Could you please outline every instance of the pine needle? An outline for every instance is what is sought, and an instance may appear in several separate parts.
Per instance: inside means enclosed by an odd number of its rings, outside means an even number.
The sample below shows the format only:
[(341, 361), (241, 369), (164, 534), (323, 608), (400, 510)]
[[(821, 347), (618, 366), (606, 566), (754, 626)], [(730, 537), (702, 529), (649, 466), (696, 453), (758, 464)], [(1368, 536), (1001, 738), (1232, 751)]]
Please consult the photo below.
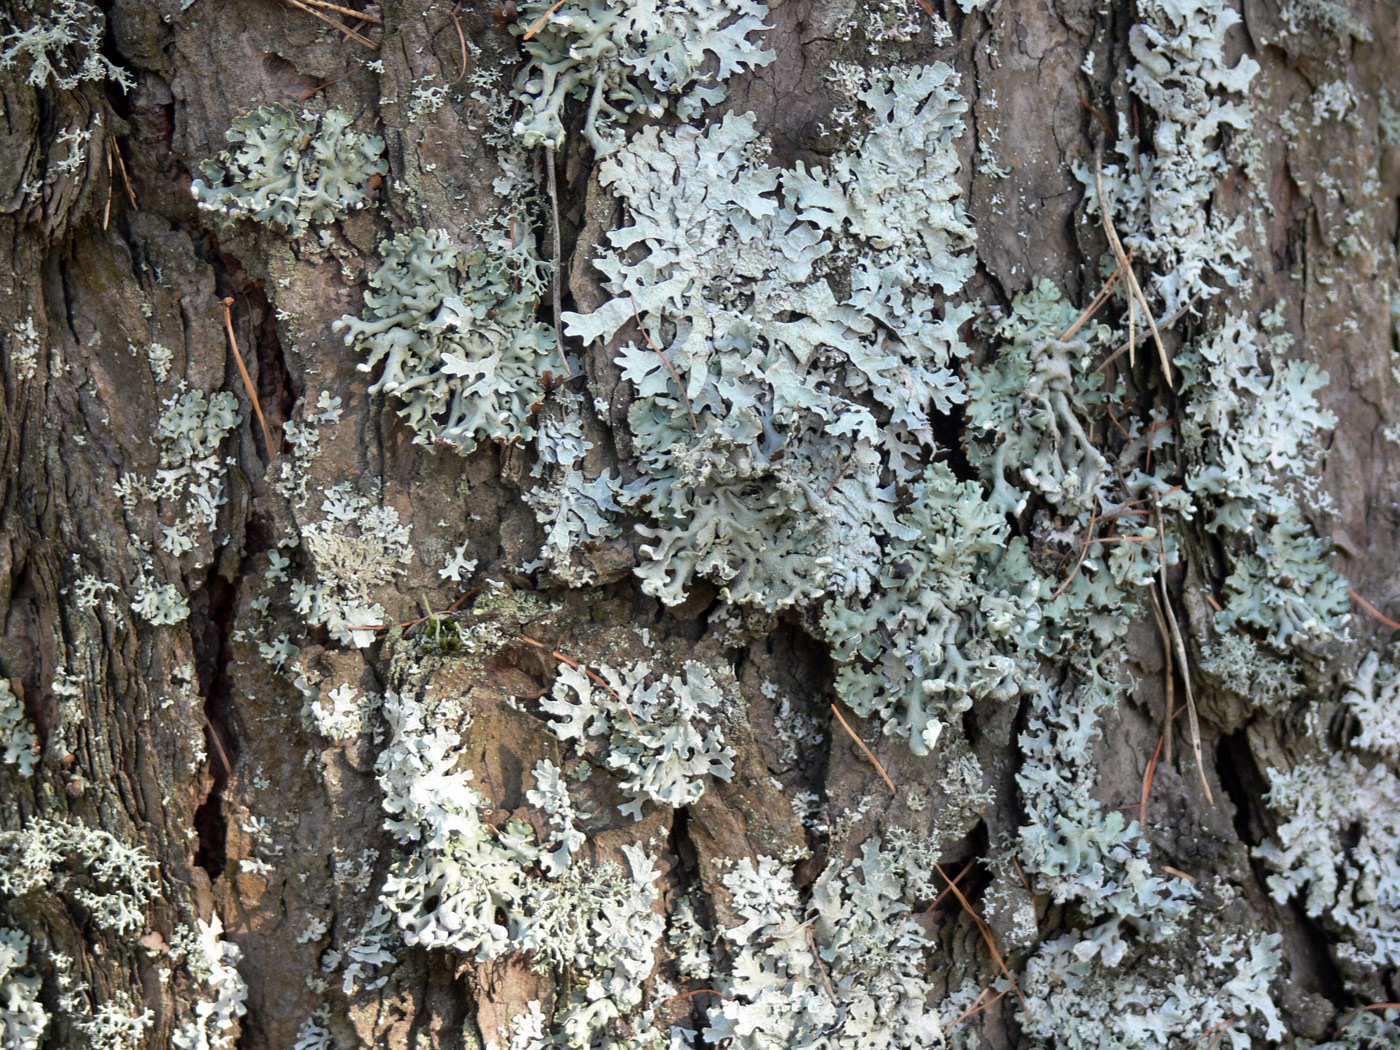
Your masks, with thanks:
[(1384, 615), (1373, 605), (1365, 599), (1352, 588), (1348, 587), (1349, 594), (1365, 611), (1390, 628), (1400, 631), (1400, 624)]
[(638, 327), (642, 332), (649, 346), (660, 358), (670, 373), (676, 384), (686, 405), (689, 414), (696, 434), (701, 433), (697, 418), (685, 388), (676, 370), (664, 353), (655, 342), (642, 322), (633, 296), (631, 297), (634, 314)]
[(1105, 232), (1119, 266), (1123, 269), (1132, 294), (1129, 304), (1130, 336), (1130, 363), (1133, 363), (1133, 315), (1132, 302), (1134, 297), (1143, 309), (1158, 349), (1165, 380), (1169, 389), (1174, 389), (1171, 374), (1171, 366), (1148, 302), (1136, 278), (1113, 224), (1110, 209), (1104, 193), (1101, 170), (1102, 166), (1102, 145), (1096, 149), (1095, 162), (1095, 180), (1101, 216)]
[(530, 28), (522, 37), (522, 41), (530, 41), (549, 19), (563, 4), (567, 0), (557, 0)]
[(234, 300), (230, 297), (220, 300), (227, 332), (234, 357), (243, 383), (261, 427), (270, 460), (279, 454), (280, 447), (274, 440), (260, 404), (256, 391), (238, 345), (231, 318), (231, 307)]
[(844, 729), (857, 744), (873, 764), (876, 770), (888, 785), (893, 795), (897, 795), (897, 790), (894, 783), (872, 751), (854, 731), (841, 714), (836, 704), (832, 703), (830, 707)]
[(991, 953), (994, 961), (1001, 970), (1020, 1001), (1028, 1019), (1030, 1015), (1030, 1011), (1018, 984), (1012, 976), (995, 942), (995, 936), (989, 925), (972, 907), (966, 897), (953, 881), (949, 879), (941, 866), (935, 863), (934, 868), (948, 884), (950, 889), (957, 898), (965, 911), (972, 917)]

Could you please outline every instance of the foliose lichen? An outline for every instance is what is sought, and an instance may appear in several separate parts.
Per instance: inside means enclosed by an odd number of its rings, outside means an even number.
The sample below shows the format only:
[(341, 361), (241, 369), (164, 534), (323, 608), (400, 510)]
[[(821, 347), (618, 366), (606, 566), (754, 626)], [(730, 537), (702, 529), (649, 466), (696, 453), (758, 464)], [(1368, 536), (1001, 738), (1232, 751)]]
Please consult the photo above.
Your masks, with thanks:
[(22, 777), (31, 777), (40, 757), (39, 741), (33, 725), (26, 715), (21, 700), (13, 691), (8, 679), (0, 678), (0, 754), (5, 764), (11, 767)]
[(553, 327), (534, 319), (548, 280), (549, 267), (537, 257), (528, 230), (473, 252), (462, 252), (443, 230), (416, 229), (381, 243), (382, 264), (370, 278), (363, 317), (343, 317), (335, 327), (345, 332), (345, 342), (368, 357), (359, 367), (365, 373), (383, 367), (370, 392), (394, 394), (404, 404), (399, 412), (423, 445), (445, 444), (467, 454), (482, 440), (510, 443), (534, 437), (532, 407), (544, 400), (543, 374), (568, 375), (568, 365), (559, 358)]
[(328, 224), (368, 204), (375, 179), (388, 171), (383, 139), (348, 130), (355, 119), (348, 113), (332, 109), (319, 118), (310, 113), (299, 116), (280, 104), (272, 104), (237, 117), (225, 136), (233, 146), (199, 165), (204, 178), (195, 180), (190, 190), (201, 208), (229, 221), (248, 219), (284, 230), (298, 238), (313, 224)]
[(559, 10), (548, 0), (526, 0), (512, 29), (521, 34), (527, 62), (517, 77), (513, 95), (523, 104), (513, 132), (524, 148), (561, 148), (565, 133), (565, 105), (571, 98), (586, 102), (582, 134), (599, 155), (615, 150), (623, 144), (621, 124), (634, 114), (657, 118), (670, 109), (684, 122), (697, 118), (703, 108), (724, 98), (723, 82), (733, 75), (769, 64), (776, 56), (748, 38), (765, 30), (766, 6), (754, 0), (702, 0), (684, 5), (620, 0), (588, 0)]

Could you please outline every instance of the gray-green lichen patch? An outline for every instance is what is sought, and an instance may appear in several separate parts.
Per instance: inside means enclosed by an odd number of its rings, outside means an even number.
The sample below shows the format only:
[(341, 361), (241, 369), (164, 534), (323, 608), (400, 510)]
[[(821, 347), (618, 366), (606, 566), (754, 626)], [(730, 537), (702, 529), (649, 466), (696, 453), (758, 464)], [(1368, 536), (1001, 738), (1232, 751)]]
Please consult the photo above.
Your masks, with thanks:
[(384, 242), (379, 248), (385, 260), (370, 278), (365, 311), (361, 318), (346, 317), (335, 323), (345, 334), (346, 343), (367, 356), (361, 371), (382, 370), (370, 392), (394, 394), (404, 405), (398, 410), (423, 445), (443, 444), (470, 453), (481, 439), (509, 443), (534, 437), (531, 408), (544, 399), (543, 374), (568, 375), (568, 365), (559, 358), (554, 328), (534, 319), (548, 280), (549, 267), (535, 255), (532, 235), (525, 230), (473, 252), (460, 251), (444, 231), (417, 229)]
[(30, 938), (20, 930), (0, 926), (0, 1045), (7, 1050), (39, 1050), (50, 1017), (39, 997), (43, 981), (31, 972), (25, 972), (29, 962)]
[(71, 90), (84, 81), (112, 81), (126, 91), (135, 85), (129, 72), (109, 60), (102, 51), (107, 19), (100, 8), (83, 0), (58, 0), (48, 5), (29, 0), (16, 0), (0, 19), (0, 27), (13, 27), (0, 38), (0, 72), (16, 66), (24, 70), (26, 83), (40, 89), (51, 83), (61, 90)]
[(676, 809), (694, 802), (704, 793), (706, 777), (732, 778), (734, 751), (725, 744), (723, 729), (717, 720), (724, 701), (714, 675), (698, 662), (687, 661), (676, 675), (652, 676), (649, 664), (640, 663), (619, 673), (605, 667), (601, 673), (606, 684), (595, 682), (584, 670), (563, 666), (548, 698), (541, 703), (542, 710), (552, 717), (551, 729), (562, 741), (571, 741), (580, 753), (593, 753), (592, 738), (602, 738), (601, 763), (624, 776), (620, 786), (631, 798), (619, 810), (640, 821), (644, 799)]
[(0, 678), (0, 757), (6, 765), (11, 767), (22, 777), (31, 777), (40, 757), (39, 741), (33, 725), (26, 715), (21, 700), (14, 692), (8, 679)]
[[(731, 601), (771, 609), (807, 604), (826, 595), (864, 594), (879, 571), (879, 539), (896, 530), (894, 480), (912, 480), (936, 446), (932, 421), (966, 398), (954, 367), (965, 350), (957, 332), (972, 308), (936, 306), (931, 289), (955, 293), (971, 275), (973, 234), (958, 200), (956, 141), (964, 109), (951, 68), (936, 65), (880, 73), (859, 97), (878, 123), (859, 148), (833, 159), (830, 171), (780, 171), (762, 162), (766, 149), (750, 117), (730, 116), (706, 130), (644, 131), (600, 167), (600, 180), (626, 203), (632, 224), (608, 234), (613, 248), (594, 260), (614, 298), (589, 315), (565, 314), (566, 331), (589, 342), (612, 338), (629, 322), (639, 319), (643, 338), (623, 345), (616, 358), (636, 394), (628, 415), (642, 476), (625, 488), (618, 501), (651, 516), (640, 574), (644, 590), (673, 605), (683, 600), (696, 576), (721, 583)], [(920, 184), (922, 205), (914, 206), (904, 189)]]
[(353, 116), (335, 109), (318, 118), (312, 115), (299, 116), (281, 105), (273, 103), (236, 118), (226, 135), (232, 147), (200, 165), (204, 179), (195, 179), (191, 190), (201, 209), (215, 213), (225, 220), (250, 219), (301, 236), (311, 225), (331, 223), (368, 204), (376, 179), (388, 172), (383, 139), (350, 131)]
[[(1149, 151), (1142, 151), (1126, 124), (1120, 126), (1116, 148), (1123, 162), (1104, 166), (1104, 189), (1125, 248), (1133, 250), (1135, 259), (1156, 268), (1146, 285), (1166, 316), (1241, 283), (1251, 261), (1242, 240), (1243, 218), (1228, 219), (1207, 205), (1229, 166), (1220, 142), (1227, 129), (1247, 129), (1251, 111), (1241, 99), (1260, 67), (1248, 54), (1231, 62), (1226, 56), (1228, 31), (1242, 19), (1225, 0), (1147, 0), (1138, 6), (1140, 21), (1130, 30), (1129, 45), (1135, 63), (1126, 74), (1132, 91), (1145, 103), (1155, 123)], [(1096, 213), (1100, 208), (1092, 170), (1076, 171), (1086, 188), (1087, 202)]]
[(560, 149), (564, 139), (565, 104), (573, 98), (584, 102), (583, 135), (600, 155), (621, 147), (624, 133), (620, 126), (633, 114), (658, 119), (669, 109), (685, 122), (697, 119), (703, 108), (724, 98), (723, 82), (736, 74), (769, 64), (776, 57), (749, 37), (765, 31), (766, 6), (756, 0), (700, 0), (682, 5), (624, 0), (590, 0), (560, 8), (549, 0), (529, 0), (521, 4), (514, 30), (522, 34), (527, 63), (517, 77), (514, 95), (523, 106), (513, 132), (525, 148)]

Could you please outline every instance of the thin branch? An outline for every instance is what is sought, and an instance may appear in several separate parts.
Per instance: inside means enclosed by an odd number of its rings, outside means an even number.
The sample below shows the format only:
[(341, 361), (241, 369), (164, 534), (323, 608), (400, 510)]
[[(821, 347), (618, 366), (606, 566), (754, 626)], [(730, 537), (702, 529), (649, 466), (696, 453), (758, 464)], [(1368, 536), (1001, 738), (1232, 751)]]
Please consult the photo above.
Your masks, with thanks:
[[(1103, 226), (1111, 247), (1120, 267), (1124, 269), (1126, 278), (1133, 297), (1137, 299), (1146, 315), (1153, 337), (1158, 349), (1166, 383), (1169, 389), (1174, 389), (1171, 374), (1171, 366), (1149, 304), (1137, 280), (1112, 222), (1111, 211), (1104, 192), (1101, 172), (1102, 164), (1102, 145), (1096, 150), (1095, 163), (1095, 181)], [(1133, 314), (1130, 297), (1130, 363), (1133, 355), (1131, 347)]]
[(1374, 606), (1352, 588), (1348, 587), (1349, 595), (1366, 611), (1375, 618), (1392, 629), (1400, 630), (1400, 624), (1384, 615)]
[(220, 300), (227, 332), (234, 357), (243, 383), (261, 427), (270, 460), (276, 458), (281, 447), (274, 442), (271, 431), (264, 415), (254, 386), (238, 345), (231, 318), (231, 306), (234, 300), (230, 297)]
[(522, 37), (522, 41), (528, 41), (533, 38), (536, 34), (545, 24), (548, 20), (563, 4), (567, 0), (557, 0), (530, 28)]
[(674, 367), (665, 354), (657, 345), (641, 320), (635, 301), (635, 297), (631, 296), (634, 315), (637, 324), (648, 344), (664, 363), (677, 385), (689, 413), (696, 434), (701, 433), (698, 421), (684, 384)]
[(894, 783), (872, 751), (854, 731), (841, 714), (835, 703), (831, 703), (831, 709), (844, 729), (857, 744), (869, 759), (891, 790), (892, 794), (897, 795), (897, 790)]
[(384, 24), (380, 18), (371, 14), (359, 11), (333, 3), (328, 0), (302, 0), (303, 3), (319, 8), (356, 18), (380, 26)]
[(335, 20), (321, 11), (309, 6), (301, 0), (286, 0), (287, 3), (313, 16), (375, 51), (379, 48), (378, 44), (361, 34), (353, 28)]
[(553, 149), (545, 149), (548, 193), (551, 201), (552, 215), (553, 268), (551, 280), (552, 309), (557, 351), (562, 367), (562, 375), (569, 376), (571, 371), (564, 349), (562, 319), (562, 245), (556, 175), (555, 154)]
[(1020, 1000), (1027, 1018), (1030, 1018), (1031, 1012), (1027, 1003), (996, 945), (994, 933), (984, 919), (975, 911), (966, 897), (948, 877), (941, 867), (935, 863), (935, 869), (949, 885), (949, 889), (953, 892), (966, 912), (973, 918), (994, 959)]
[[(1107, 300), (1113, 289), (1122, 276), (1123, 268), (1120, 264), (1114, 271), (1107, 282), (1081, 314), (1065, 333), (1059, 337), (1059, 341), (1063, 342), (1068, 340), (1086, 323), (1092, 318)], [(1132, 251), (1130, 250), (1127, 257), (1130, 264), (1132, 257)]]
[[(1175, 710), (1174, 693), (1174, 656), (1166, 620), (1163, 614), (1160, 601), (1153, 589), (1149, 588), (1149, 593), (1152, 597), (1154, 612), (1164, 650), (1165, 672), (1165, 704), (1163, 728), (1163, 739), (1165, 743), (1165, 757), (1168, 764), (1172, 763), (1172, 742), (1171, 727)], [(1145, 808), (1147, 786), (1144, 785), (1144, 814)], [(1159, 748), (1163, 747), (1160, 740)]]
[(1158, 580), (1161, 592), (1163, 610), (1169, 626), (1176, 654), (1182, 674), (1190, 734), (1200, 780), (1208, 803), (1214, 807), (1213, 796), (1205, 776), (1199, 721), (1190, 680), (1190, 670), (1184, 640), (1171, 604), (1166, 577), (1166, 556), (1160, 507), (1156, 508), (1159, 549)]

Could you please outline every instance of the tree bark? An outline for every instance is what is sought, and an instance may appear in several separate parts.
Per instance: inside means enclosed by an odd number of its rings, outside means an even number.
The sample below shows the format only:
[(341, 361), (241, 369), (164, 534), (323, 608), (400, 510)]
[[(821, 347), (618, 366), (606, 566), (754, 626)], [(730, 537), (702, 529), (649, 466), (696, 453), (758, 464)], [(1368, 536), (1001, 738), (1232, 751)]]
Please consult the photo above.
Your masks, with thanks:
[[(115, 0), (109, 8), (36, 0), (0, 16), (5, 42), (62, 19), (100, 31), (100, 52), (70, 38), (47, 78), (22, 54), (0, 72), (0, 317), (5, 402), (0, 425), (0, 668), (38, 740), (33, 774), (0, 764), (6, 872), (45, 830), (60, 859), (32, 885), (0, 871), (0, 929), (28, 938), (22, 976), (48, 1019), (37, 1046), (158, 1047), (207, 1031), (208, 1046), (505, 1046), (535, 1000), (552, 1039), (596, 964), (543, 962), (539, 946), (491, 953), (411, 944), (381, 906), (386, 884), (421, 849), (386, 825), (385, 757), (403, 742), (384, 712), (412, 699), (451, 737), (445, 794), (462, 806), (466, 769), (493, 837), (518, 818), (551, 840), (537, 763), (563, 766), (585, 841), (570, 865), (594, 873), (641, 843), (660, 871), (654, 910), (672, 925), (684, 896), (713, 943), (711, 976), (686, 978), (673, 939), (656, 938), (655, 969), (637, 982), (658, 1031), (708, 1028), (737, 991), (738, 865), (774, 857), (809, 920), (821, 889), (871, 842), (917, 841), (927, 893), (903, 888), (925, 946), (921, 1011), (968, 1047), (1375, 1046), (1400, 1032), (1377, 1021), (1364, 1043), (1349, 1014), (1400, 997), (1384, 931), (1308, 903), (1308, 889), (1336, 867), (1347, 899), (1400, 905), (1394, 842), (1368, 871), (1357, 857), (1400, 819), (1394, 657), (1400, 493), (1395, 319), (1400, 151), (1393, 3), (1241, 0), (1220, 69), (1260, 68), (1241, 90), (1210, 89), (1251, 116), (1210, 136), (1212, 184), (1198, 211), (1223, 227), (1239, 220), (1240, 277), (1172, 316), (1151, 282), (1175, 264), (1134, 255), (1167, 358), (1193, 353), (1231, 318), (1277, 313), (1257, 401), (1277, 398), (1290, 360), (1328, 373), (1316, 399), (1336, 425), (1275, 435), (1317, 443), (1313, 477), (1280, 478), (1358, 603), (1346, 627), (1270, 648), (1267, 627), (1217, 619), (1232, 574), (1274, 523), (1263, 510), (1239, 536), (1211, 527), (1212, 497), (1167, 522), (1172, 559), (1126, 590), (1111, 643), (1129, 684), (1100, 713), (1085, 756), (1032, 756), (1043, 714), (1029, 686), (949, 716), (928, 755), (840, 700), (824, 595), (770, 610), (727, 603), (723, 578), (698, 574), (673, 606), (641, 586), (655, 507), (616, 511), (617, 535), (579, 546), (566, 565), (536, 567), (547, 534), (522, 494), (545, 488), (549, 453), (533, 439), (426, 448), (337, 321), (361, 316), (391, 236), (439, 229), (466, 259), (520, 216), (544, 262), (563, 252), (531, 324), (598, 310), (618, 294), (596, 264), (635, 217), (584, 134), (585, 102), (569, 100), (551, 200), (544, 146), (528, 151), (523, 200), (491, 132), (528, 62), (520, 34), (545, 8), (388, 0), (366, 18), (275, 0)], [(939, 317), (969, 302), (958, 382), (1010, 352), (996, 325), (1044, 278), (1080, 313), (1116, 268), (1092, 186), (1097, 145), (1115, 191), (1173, 154), (1140, 77), (1136, 6), (1083, 0), (901, 3), (781, 0), (755, 35), (776, 59), (728, 78), (724, 101), (689, 115), (631, 116), (625, 137), (754, 114), (771, 169), (826, 171), (851, 148), (839, 78), (947, 62), (966, 103), (954, 177), (976, 239), (972, 278), (936, 294)], [(543, 708), (576, 664), (606, 678), (645, 663), (653, 681), (700, 666), (714, 679), (733, 770), (674, 808), (646, 800), (635, 822), (607, 748), (580, 755)], [(1041, 813), (1025, 770), (1041, 760), (1075, 763), (1102, 820), (1115, 811), (1146, 824), (1106, 865), (1146, 858), (1145, 878), (1189, 881), (1193, 910), (1163, 945), (1129, 921), (1127, 960), (1094, 971), (1098, 998), (1032, 991), (1057, 942), (1083, 944), (1100, 908), (1063, 869), (1035, 868), (1026, 841)], [(303, 232), (210, 212), (190, 192), (240, 117), (273, 104), (315, 120), (338, 110), (385, 146), (366, 204)], [(586, 477), (645, 478), (620, 348), (676, 335), (642, 310), (612, 340), (564, 337), (531, 418), (540, 430), (577, 394)], [(1106, 450), (1162, 426), (1163, 486), (1112, 497), (1152, 508), (1211, 465), (1208, 441), (1186, 453), (1181, 428), (1207, 395), (1167, 384), (1141, 308), (1134, 302), (1135, 362), (1108, 369), (1119, 389), (1086, 434)], [(339, 485), (349, 509), (334, 536), (367, 536), (371, 511), (408, 537), (362, 574), (383, 619), (364, 648), (299, 601), (293, 583), (327, 580), (326, 501)], [(1352, 769), (1341, 791), (1391, 802), (1330, 831), (1337, 856), (1288, 894), (1268, 850), (1300, 815), (1275, 787), (1281, 775)], [(1021, 538), (1045, 584), (1018, 616), (1110, 557), (1100, 502), (1075, 515), (1033, 489), (998, 542)], [(978, 451), (997, 446), (961, 402), (935, 415), (936, 461), (989, 498), (995, 484)], [(239, 420), (197, 456), (174, 453), (170, 414), (189, 391), (234, 398)], [(1265, 934), (1281, 935), (1262, 985), (1274, 1006), (1238, 1018), (1223, 983)], [(1057, 656), (1030, 657), (1045, 688), (1069, 698), (1099, 637), (1088, 627)], [(1227, 681), (1217, 659), (1223, 636), (1262, 646), (1289, 686), (1267, 703), (1256, 666)], [(1106, 325), (1093, 352), (1128, 339), (1129, 299), (1120, 289), (1076, 338)], [(182, 948), (200, 930), (237, 972), (223, 994)], [(98, 867), (118, 844), (151, 858), (149, 893)], [(1035, 1023), (1058, 1004), (1098, 1002), (1105, 1012), (1046, 1035)], [(618, 698), (611, 738), (647, 720), (638, 691)], [(834, 947), (809, 976), (837, 1002), (845, 993)], [(1163, 1030), (1126, 1035), (1113, 1026), (1139, 999)], [(126, 895), (140, 922), (105, 922), (94, 899)], [(636, 1012), (594, 1030), (598, 1045), (643, 1031)], [(1173, 1021), (1162, 999), (1176, 974), (1194, 991)], [(188, 615), (137, 611), (171, 592)], [(197, 1020), (222, 993), (227, 1024)], [(894, 594), (903, 561), (871, 578)], [(67, 78), (95, 53), (112, 68)], [(916, 486), (901, 481), (891, 505), (910, 507)], [(554, 882), (529, 864), (528, 894)], [(1200, 769), (1187, 722), (1199, 718)]]

